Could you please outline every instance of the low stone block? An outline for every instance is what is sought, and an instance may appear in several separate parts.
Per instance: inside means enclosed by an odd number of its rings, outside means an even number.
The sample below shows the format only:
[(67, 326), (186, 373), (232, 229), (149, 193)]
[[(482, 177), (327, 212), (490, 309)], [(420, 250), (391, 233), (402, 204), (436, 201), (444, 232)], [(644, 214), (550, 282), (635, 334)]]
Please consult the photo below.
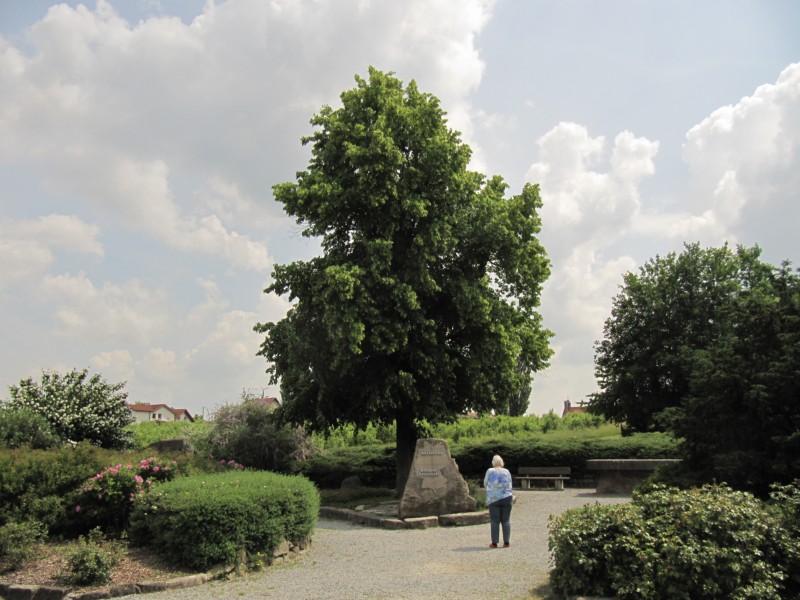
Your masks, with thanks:
[(63, 600), (68, 594), (68, 589), (46, 586), (40, 586), (35, 595), (36, 600)]
[(137, 593), (142, 594), (147, 593), (151, 593), (163, 591), (167, 590), (166, 582), (160, 581), (145, 581), (137, 583)]
[(10, 600), (33, 600), (38, 589), (38, 586), (22, 585), (8, 585), (4, 591), (3, 598)]
[(171, 579), (164, 582), (165, 586), (165, 589), (180, 589), (198, 586), (206, 582), (207, 578), (202, 574), (198, 574), (196, 575), (190, 575)]
[(72, 596), (73, 600), (104, 600), (112, 597), (110, 591), (105, 591), (99, 590), (97, 591), (92, 591), (80, 593)]
[(134, 583), (123, 583), (111, 587), (110, 592), (111, 597), (118, 597), (123, 596), (132, 595), (137, 593), (136, 584)]
[(484, 524), (488, 523), (490, 520), (488, 511), (481, 512), (455, 513), (454, 514), (442, 515), (438, 517), (439, 524), (442, 526), (462, 526)]
[(440, 526), (439, 525), (439, 518), (435, 516), (428, 517), (412, 517), (404, 520), (408, 528), (413, 529), (426, 529)]

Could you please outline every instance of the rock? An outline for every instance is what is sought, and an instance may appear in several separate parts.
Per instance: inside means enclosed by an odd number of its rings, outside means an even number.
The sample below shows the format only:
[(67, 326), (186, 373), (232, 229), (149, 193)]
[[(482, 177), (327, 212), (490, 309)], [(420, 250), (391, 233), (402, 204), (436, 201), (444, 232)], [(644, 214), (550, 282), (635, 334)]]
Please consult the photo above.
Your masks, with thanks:
[(363, 483), (358, 475), (354, 475), (347, 477), (341, 482), (340, 489), (357, 489), (363, 487)]
[(273, 551), (273, 557), (275, 558), (282, 557), (286, 555), (290, 552), (291, 547), (289, 541), (283, 540)]
[(456, 513), (455, 514), (441, 515), (438, 517), (438, 521), (441, 526), (465, 526), (470, 525), (485, 524), (490, 522), (489, 511), (482, 511), (480, 512)]
[(429, 517), (411, 517), (404, 520), (409, 529), (425, 529), (439, 526), (439, 518), (435, 516), (431, 516)]
[(411, 517), (436, 516), (446, 514), (476, 511), (476, 500), (470, 496), (468, 487), (459, 470), (455, 460), (451, 457), (448, 445), (444, 440), (432, 438), (422, 438), (417, 441), (415, 453), (408, 479), (399, 507), (399, 518), (404, 519)]

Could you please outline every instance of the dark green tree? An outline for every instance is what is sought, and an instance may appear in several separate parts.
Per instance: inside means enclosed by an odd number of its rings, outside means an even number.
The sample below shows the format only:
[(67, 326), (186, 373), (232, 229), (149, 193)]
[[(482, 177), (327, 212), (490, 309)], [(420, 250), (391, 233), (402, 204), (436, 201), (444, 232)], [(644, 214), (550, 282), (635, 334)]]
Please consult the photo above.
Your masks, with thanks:
[(673, 429), (684, 441), (683, 445), (690, 468), (708, 480), (724, 481), (740, 489), (749, 489), (765, 496), (771, 483), (788, 484), (800, 476), (800, 277), (785, 264), (779, 269), (758, 268), (750, 282), (733, 300), (726, 311), (723, 328), (709, 345), (690, 354), (692, 368), (689, 383), (689, 393), (672, 415)]
[(614, 300), (612, 316), (606, 323), (605, 338), (597, 345), (596, 364), (601, 391), (591, 399), (591, 409), (638, 431), (665, 429), (681, 438), (686, 467), (694, 481), (721, 481), (765, 495), (771, 482), (788, 483), (800, 476), (800, 278), (787, 263), (778, 268), (761, 261), (759, 248), (703, 248), (689, 244), (682, 254), (653, 259), (637, 275), (627, 274), (623, 290)]
[(282, 321), (255, 325), (266, 337), (258, 353), (267, 359), (272, 382), (281, 384), (284, 418), (317, 431), (349, 422), (359, 427), (396, 421), (398, 492), (405, 484), (421, 420), (433, 423), (450, 420), (469, 408), (482, 412), (507, 406), (509, 396), (521, 389), (520, 363), (527, 375), (545, 367), (551, 353), (538, 309), (541, 285), (549, 275), (549, 263), (536, 235), (540, 229), (538, 185), (526, 185), (520, 194), (506, 199), (504, 181), (467, 170), (471, 151), (448, 126), (438, 99), (373, 68), (367, 81), (356, 76), (357, 87), (341, 94), (341, 108), (324, 107), (311, 121), (318, 130), (302, 142), (312, 146), (309, 167), (297, 175), (297, 182), (275, 185), (274, 196), (304, 229), (302, 235), (321, 238), (323, 255), (308, 261), (276, 266), (267, 293), (288, 294), (294, 305)]
[(707, 348), (728, 325), (731, 303), (741, 290), (747, 288), (754, 273), (764, 272), (764, 265), (759, 261), (760, 249), (701, 248), (699, 244), (690, 244), (679, 254), (674, 253), (648, 261), (637, 274), (627, 273), (620, 293), (613, 299), (611, 316), (605, 323), (604, 338), (595, 345), (595, 367), (600, 391), (591, 397), (590, 410), (626, 426), (631, 432), (669, 429), (670, 408), (677, 407), (688, 394), (694, 350)]
[(44, 372), (39, 383), (30, 378), (21, 380), (18, 386), (9, 386), (10, 398), (5, 407), (11, 409), (28, 409), (43, 416), (48, 422), (52, 431), (62, 439), (76, 442), (86, 440), (101, 447), (118, 449), (127, 447), (130, 443), (131, 434), (123, 428), (134, 420), (126, 404), (127, 393), (122, 391), (126, 383), (107, 383), (99, 374), (89, 375), (88, 370), (73, 370), (65, 375), (55, 372)]

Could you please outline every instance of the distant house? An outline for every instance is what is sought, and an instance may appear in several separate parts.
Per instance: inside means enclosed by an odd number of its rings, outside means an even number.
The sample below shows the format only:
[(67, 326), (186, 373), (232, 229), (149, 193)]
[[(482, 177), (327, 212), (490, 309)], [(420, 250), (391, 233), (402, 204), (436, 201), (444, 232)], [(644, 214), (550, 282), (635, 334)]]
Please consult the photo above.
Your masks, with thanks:
[(175, 408), (162, 404), (136, 404), (128, 403), (127, 405), (136, 422), (143, 422), (152, 421), (157, 422), (180, 421), (185, 421), (194, 422), (194, 419), (188, 410), (183, 408)]
[(581, 413), (585, 413), (585, 407), (583, 401), (579, 405), (573, 406), (569, 400), (564, 400), (564, 408), (562, 414), (562, 418), (569, 414)]

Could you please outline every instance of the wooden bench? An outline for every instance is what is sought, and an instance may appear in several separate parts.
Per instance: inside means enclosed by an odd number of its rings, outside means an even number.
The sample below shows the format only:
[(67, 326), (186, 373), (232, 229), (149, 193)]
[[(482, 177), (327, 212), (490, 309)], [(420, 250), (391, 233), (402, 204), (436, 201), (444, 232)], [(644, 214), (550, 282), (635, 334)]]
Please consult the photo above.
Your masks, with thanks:
[(513, 478), (519, 480), (522, 489), (531, 489), (531, 482), (540, 480), (545, 481), (553, 481), (555, 486), (555, 490), (564, 490), (564, 481), (569, 480), (571, 471), (570, 467), (519, 467), (517, 471), (518, 475)]

